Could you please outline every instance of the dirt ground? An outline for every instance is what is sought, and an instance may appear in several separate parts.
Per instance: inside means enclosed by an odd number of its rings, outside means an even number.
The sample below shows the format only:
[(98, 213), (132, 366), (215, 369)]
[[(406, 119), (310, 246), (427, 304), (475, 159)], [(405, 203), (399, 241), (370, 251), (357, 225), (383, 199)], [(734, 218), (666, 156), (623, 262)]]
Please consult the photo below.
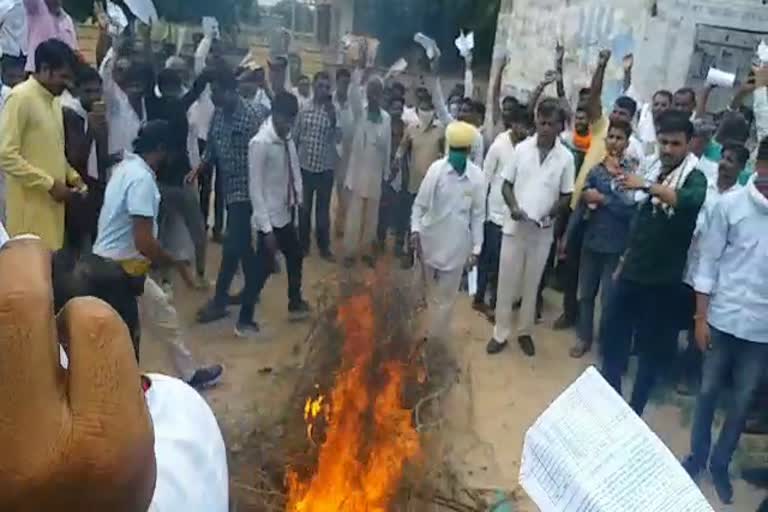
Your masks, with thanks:
[[(580, 362), (569, 358), (568, 351), (574, 335), (570, 332), (555, 332), (550, 327), (559, 312), (560, 295), (547, 291), (544, 320), (535, 331), (537, 354), (535, 358), (527, 358), (513, 345), (502, 354), (492, 357), (486, 356), (485, 345), (491, 333), (491, 325), (471, 309), (469, 298), (463, 295), (456, 307), (451, 348), (456, 355), (460, 371), (458, 384), (444, 401), (446, 426), (438, 435), (443, 437), (440, 444), (449, 447), (447, 455), (462, 474), (464, 481), (476, 488), (516, 490), (520, 456), (525, 432), (543, 410), (594, 360), (586, 358)], [(194, 313), (207, 299), (207, 293), (189, 291), (177, 283), (174, 302), (179, 309), (189, 346), (202, 363), (220, 362), (226, 367), (221, 385), (204, 394), (218, 419), (230, 451), (236, 456), (256, 426), (267, 424), (283, 410), (301, 369), (302, 346), (312, 324), (288, 322), (285, 273), (272, 278), (263, 293), (257, 316), (267, 329), (267, 339), (258, 342), (238, 340), (232, 332), (238, 308), (232, 308), (230, 318), (208, 326), (194, 325)], [(662, 392), (645, 416), (648, 423), (677, 456), (683, 456), (687, 450), (693, 399)], [(305, 262), (305, 296), (312, 304), (322, 293), (323, 286), (336, 281), (340, 266), (325, 263), (312, 254)], [(754, 512), (765, 493), (739, 480), (735, 482), (736, 504), (730, 507), (720, 506), (708, 482), (703, 482), (703, 490), (716, 510)], [(173, 374), (165, 348), (146, 334), (142, 347), (143, 370)], [(758, 438), (743, 440), (735, 466), (746, 465), (748, 459), (768, 460), (766, 442)], [(520, 498), (507, 510), (536, 511), (535, 507), (519, 489), (514, 495)], [(214, 279), (220, 259), (220, 246), (211, 245), (208, 274)], [(240, 277), (232, 288), (239, 289)]]

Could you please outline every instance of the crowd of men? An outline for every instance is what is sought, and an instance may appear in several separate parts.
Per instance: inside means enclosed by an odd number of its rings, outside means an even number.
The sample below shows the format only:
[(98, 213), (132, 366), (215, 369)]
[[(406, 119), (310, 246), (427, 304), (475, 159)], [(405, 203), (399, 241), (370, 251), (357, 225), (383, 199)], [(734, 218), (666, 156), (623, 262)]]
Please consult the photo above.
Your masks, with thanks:
[[(332, 237), (340, 239), (338, 264), (374, 266), (394, 236), (393, 253), (402, 267), (419, 273), (429, 300), (429, 339), (438, 342), (447, 336), (463, 278), (476, 267), (477, 280), (473, 306), (495, 325), (486, 352), (497, 355), (514, 339), (526, 356), (535, 357), (534, 327), (541, 317), (543, 288), (556, 281), (564, 293), (563, 312), (553, 328), (576, 330), (570, 356), (581, 359), (597, 344), (603, 376), (620, 393), (631, 353), (640, 356), (630, 404), (641, 416), (657, 381), (669, 374), (670, 361), (680, 361), (680, 388), (699, 387), (689, 456), (682, 463), (694, 478), (709, 468), (720, 500), (729, 504), (734, 497), (728, 470), (768, 360), (768, 66), (757, 67), (745, 78), (727, 112), (707, 114), (708, 92), (659, 90), (644, 104), (632, 90), (632, 56), (624, 58), (625, 92), (607, 113), (602, 110), (603, 81), (612, 53), (601, 51), (592, 81), (570, 106), (565, 98), (562, 46), (556, 49), (556, 67), (526, 101), (501, 95), (501, 72), (494, 86), (489, 111), (472, 97), (471, 60), (467, 60), (467, 83), (445, 96), (436, 76), (410, 91), (394, 78), (382, 79), (366, 67), (366, 53), (348, 67), (292, 79), (286, 57), (230, 67), (213, 32), (203, 34), (192, 63), (177, 55), (156, 57), (148, 32), (110, 37), (105, 13), (97, 12), (101, 33), (97, 52), (98, 70), (80, 58), (73, 24), (57, 0), (24, 0), (26, 31), (16, 48), (3, 43), (0, 161), (4, 223), (10, 237), (33, 233), (52, 251), (55, 307), (58, 312), (74, 297), (95, 296), (109, 303), (127, 325), (137, 361), (142, 327), (152, 329), (169, 345), (178, 376), (200, 390), (218, 383), (224, 368), (199, 365), (184, 342), (184, 331), (173, 303), (172, 270), (193, 289), (207, 290), (208, 218), (213, 218), (213, 240), (222, 243), (221, 263), (211, 298), (197, 312), (199, 324), (225, 319), (232, 305), (240, 306), (233, 333), (251, 340), (264, 336), (255, 312), (267, 279), (283, 265), (288, 276), (288, 317), (305, 319), (311, 312), (302, 292), (304, 259), (312, 253), (312, 240), (320, 259), (337, 262)], [(718, 443), (711, 450), (711, 428), (719, 394), (730, 385), (733, 393)], [(689, 347), (678, 355), (678, 337), (688, 331)], [(242, 291), (231, 290), (239, 271), (245, 279)], [(554, 83), (558, 98), (542, 96)]]

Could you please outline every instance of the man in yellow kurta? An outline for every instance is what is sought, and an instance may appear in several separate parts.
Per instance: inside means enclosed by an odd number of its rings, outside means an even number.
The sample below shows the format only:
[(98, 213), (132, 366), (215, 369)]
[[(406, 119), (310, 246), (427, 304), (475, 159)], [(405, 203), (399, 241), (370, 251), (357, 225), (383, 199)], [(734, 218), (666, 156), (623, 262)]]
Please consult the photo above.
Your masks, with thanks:
[(14, 88), (8, 97), (0, 119), (0, 167), (7, 177), (7, 230), (11, 236), (30, 233), (39, 236), (51, 250), (57, 250), (63, 246), (65, 203), (72, 195), (83, 191), (84, 185), (77, 172), (68, 164), (65, 154), (63, 118), (59, 97), (71, 81), (78, 61), (73, 51), (63, 42), (52, 39), (40, 44), (35, 53), (36, 71), (28, 80)]

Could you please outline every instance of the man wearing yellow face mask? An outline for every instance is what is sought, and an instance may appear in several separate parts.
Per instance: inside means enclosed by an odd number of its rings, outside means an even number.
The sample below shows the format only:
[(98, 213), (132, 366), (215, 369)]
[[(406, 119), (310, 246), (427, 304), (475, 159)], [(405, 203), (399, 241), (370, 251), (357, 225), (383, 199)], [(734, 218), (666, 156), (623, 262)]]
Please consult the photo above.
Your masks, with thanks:
[(483, 244), (483, 225), (485, 213), (485, 181), (481, 169), (468, 159), (476, 132), (474, 126), (461, 122), (454, 122), (447, 127), (446, 136), (449, 152), (448, 156), (433, 163), (423, 180), (413, 206), (411, 222), (412, 237), (411, 243), (415, 250), (425, 275), (430, 313), (430, 339), (444, 339), (449, 333), (450, 319), (464, 268), (475, 266)]

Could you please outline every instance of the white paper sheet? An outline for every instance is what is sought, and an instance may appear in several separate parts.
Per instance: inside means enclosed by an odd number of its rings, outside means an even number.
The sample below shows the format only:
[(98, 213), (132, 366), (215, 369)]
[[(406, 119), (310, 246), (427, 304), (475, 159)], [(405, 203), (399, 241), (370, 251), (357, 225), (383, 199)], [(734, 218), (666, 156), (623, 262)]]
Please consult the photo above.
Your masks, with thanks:
[(713, 512), (712, 508), (670, 451), (601, 376), (595, 368), (590, 367), (542, 414), (526, 434), (520, 473), (520, 483), (542, 512)]

